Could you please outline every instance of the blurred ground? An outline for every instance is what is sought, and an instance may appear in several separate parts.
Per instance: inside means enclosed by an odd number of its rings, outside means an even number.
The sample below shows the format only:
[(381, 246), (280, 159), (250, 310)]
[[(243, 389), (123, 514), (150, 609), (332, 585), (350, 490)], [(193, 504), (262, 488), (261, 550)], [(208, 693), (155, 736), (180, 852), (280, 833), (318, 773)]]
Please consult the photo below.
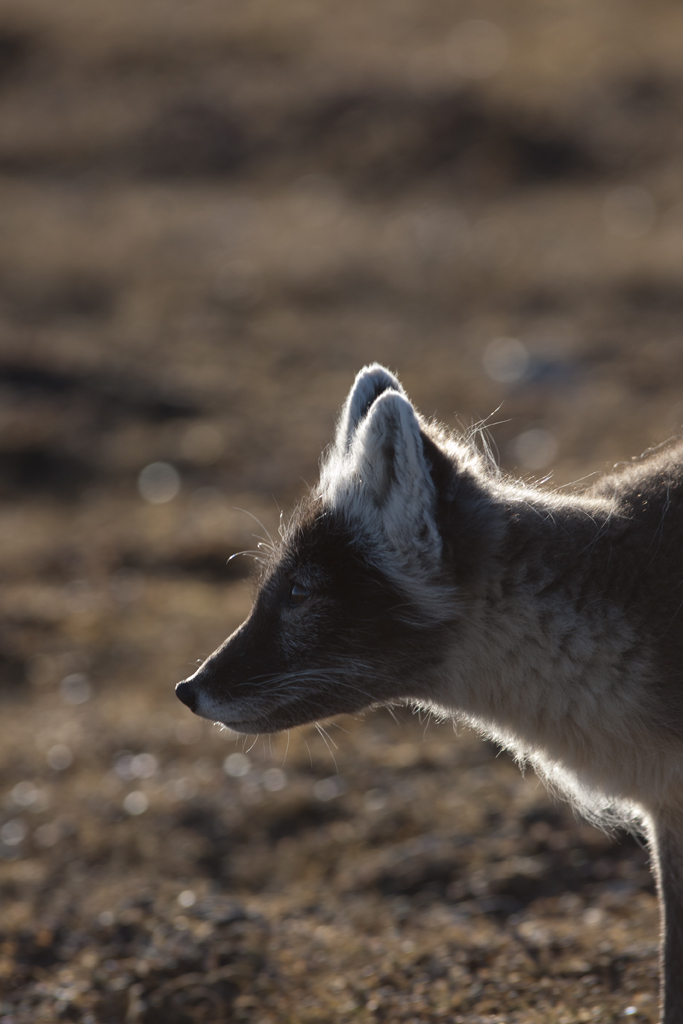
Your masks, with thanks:
[(656, 1019), (656, 910), (646, 854), (633, 838), (606, 836), (579, 822), (488, 745), (443, 726), (376, 714), (329, 729), (334, 749), (312, 730), (247, 747), (192, 717), (174, 698), (172, 685), (231, 631), (249, 606), (248, 559), (225, 561), (262, 531), (237, 507), (255, 513), (269, 530), (313, 478), (337, 410), (359, 366), (375, 358), (396, 369), (421, 411), (461, 427), (488, 416), (504, 468), (568, 483), (666, 439), (683, 421), (683, 8), (666, 2), (378, 0), (375, 4), (287, 2), (0, 0), (0, 684), (1, 690), (0, 1023), (66, 1020), (95, 1024), (501, 1021), (537, 1024)]

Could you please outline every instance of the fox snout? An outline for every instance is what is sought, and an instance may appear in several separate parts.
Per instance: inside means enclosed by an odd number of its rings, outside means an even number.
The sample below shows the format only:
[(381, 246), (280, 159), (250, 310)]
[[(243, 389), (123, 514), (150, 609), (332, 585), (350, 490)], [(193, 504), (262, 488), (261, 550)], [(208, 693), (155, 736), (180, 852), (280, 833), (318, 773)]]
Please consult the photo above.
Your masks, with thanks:
[(179, 700), (200, 717), (225, 721), (223, 711), (234, 702), (237, 693), (244, 692), (246, 680), (252, 668), (249, 658), (245, 656), (239, 630), (201, 664), (193, 674), (176, 685), (175, 692)]
[(197, 669), (194, 674), (176, 685), (175, 691), (178, 699), (194, 713), (200, 717), (230, 725), (232, 707), (235, 703), (235, 691), (240, 692), (244, 691), (244, 680), (224, 651), (219, 649)]
[(227, 726), (239, 732), (276, 731), (280, 726), (271, 722), (271, 712), (276, 703), (269, 691), (268, 680), (276, 676), (281, 669), (281, 662), (268, 643), (264, 643), (251, 621), (247, 621), (187, 678), (176, 685), (176, 694), (179, 700), (198, 716)]

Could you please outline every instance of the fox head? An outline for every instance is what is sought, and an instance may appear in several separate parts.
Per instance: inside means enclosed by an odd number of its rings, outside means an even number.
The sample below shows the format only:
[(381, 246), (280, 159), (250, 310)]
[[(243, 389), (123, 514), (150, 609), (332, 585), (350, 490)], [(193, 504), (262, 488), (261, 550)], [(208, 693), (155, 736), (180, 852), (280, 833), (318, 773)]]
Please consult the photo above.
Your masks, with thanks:
[(485, 544), (477, 510), (484, 498), (476, 473), (460, 464), (446, 437), (419, 417), (395, 376), (377, 364), (361, 370), (342, 409), (333, 445), (323, 461), (319, 484), (295, 511), (276, 550), (262, 572), (253, 608), (247, 620), (175, 692), (199, 716), (223, 723), (235, 731), (247, 733), (274, 732), (341, 713), (353, 713), (369, 705), (429, 699), (462, 617), (463, 600), (481, 565)]

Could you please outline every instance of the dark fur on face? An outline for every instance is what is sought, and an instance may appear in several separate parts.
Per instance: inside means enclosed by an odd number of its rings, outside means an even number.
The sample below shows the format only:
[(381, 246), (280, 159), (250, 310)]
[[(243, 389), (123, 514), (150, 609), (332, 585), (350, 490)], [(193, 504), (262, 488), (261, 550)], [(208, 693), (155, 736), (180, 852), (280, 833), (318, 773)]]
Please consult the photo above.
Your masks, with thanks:
[[(318, 499), (301, 504), (289, 526), (282, 551), (265, 568), (251, 615), (237, 632), (191, 678), (195, 689), (211, 693), (211, 706), (222, 711), (215, 717), (240, 731), (273, 732), (336, 714), (354, 712), (372, 704), (426, 696), (422, 683), (443, 657), (448, 628), (423, 617), (418, 607), (369, 558), (341, 514), (324, 510)], [(308, 595), (297, 604), (291, 593), (295, 586)], [(432, 654), (425, 658), (425, 644)]]

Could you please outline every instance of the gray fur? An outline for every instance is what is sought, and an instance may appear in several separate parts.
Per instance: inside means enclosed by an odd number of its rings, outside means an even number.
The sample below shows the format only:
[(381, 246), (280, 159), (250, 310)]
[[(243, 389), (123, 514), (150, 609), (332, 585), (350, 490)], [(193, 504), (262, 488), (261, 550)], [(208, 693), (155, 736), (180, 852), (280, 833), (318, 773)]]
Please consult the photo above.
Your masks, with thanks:
[(220, 720), (238, 731), (272, 731), (379, 703), (412, 702), (463, 720), (507, 747), (592, 818), (643, 823), (650, 838), (663, 910), (665, 958), (662, 1021), (671, 1024), (683, 1020), (683, 976), (669, 968), (683, 957), (683, 445), (673, 445), (619, 469), (578, 493), (552, 492), (503, 477), (469, 438), (455, 437), (417, 415), (395, 376), (375, 364), (359, 373), (341, 415), (335, 440), (323, 464), (318, 488), (296, 513), (262, 579), (252, 616), (177, 692), (201, 716)]

